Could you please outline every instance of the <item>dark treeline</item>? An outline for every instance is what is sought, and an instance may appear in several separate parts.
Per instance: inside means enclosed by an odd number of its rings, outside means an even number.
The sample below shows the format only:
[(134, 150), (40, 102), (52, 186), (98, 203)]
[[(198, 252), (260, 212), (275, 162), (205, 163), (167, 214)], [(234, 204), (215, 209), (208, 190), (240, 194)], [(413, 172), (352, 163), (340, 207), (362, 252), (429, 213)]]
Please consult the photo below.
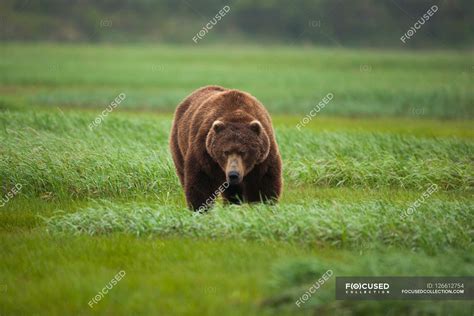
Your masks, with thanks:
[[(222, 1), (214, 0), (164, 0), (158, 1), (140, 0), (2, 0), (0, 5), (1, 15), (1, 40), (33, 40), (109, 42), (173, 42), (194, 44), (192, 37), (227, 4), (231, 9), (199, 43), (210, 43), (218, 41), (238, 41), (302, 43), (312, 43), (320, 45), (391, 47), (434, 47), (447, 48), (472, 47), (474, 30), (473, 15), (474, 0), (440, 0), (436, 1), (414, 0), (266, 0), (257, 1), (245, 0)], [(434, 4), (439, 10), (404, 44), (400, 39)]]

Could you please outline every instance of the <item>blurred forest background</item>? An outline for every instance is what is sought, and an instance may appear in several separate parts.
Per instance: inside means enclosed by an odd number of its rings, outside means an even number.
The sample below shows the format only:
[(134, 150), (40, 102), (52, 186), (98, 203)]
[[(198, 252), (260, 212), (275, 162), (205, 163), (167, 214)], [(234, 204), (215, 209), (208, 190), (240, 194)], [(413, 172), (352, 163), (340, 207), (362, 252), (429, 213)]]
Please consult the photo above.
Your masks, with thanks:
[[(0, 4), (1, 41), (19, 40), (24, 42), (33, 40), (95, 42), (160, 42), (193, 44), (192, 37), (227, 4), (231, 10), (206, 37), (201, 43), (226, 42), (243, 42), (309, 44), (341, 46), (436, 48), (472, 48), (474, 31), (473, 0), (446, 0), (442, 1), (410, 0), (301, 0), (297, 1), (277, 0), (265, 0), (261, 1), (243, 0), (226, 1), (212, 0), (193, 1), (189, 0), (165, 0), (161, 1), (141, 0), (69, 0), (44, 0), (40, 1), (24, 0), (2, 0)], [(416, 33), (416, 41), (411, 40), (404, 44), (398, 39), (434, 4), (440, 8), (432, 18), (436, 23), (425, 23), (420, 31)]]

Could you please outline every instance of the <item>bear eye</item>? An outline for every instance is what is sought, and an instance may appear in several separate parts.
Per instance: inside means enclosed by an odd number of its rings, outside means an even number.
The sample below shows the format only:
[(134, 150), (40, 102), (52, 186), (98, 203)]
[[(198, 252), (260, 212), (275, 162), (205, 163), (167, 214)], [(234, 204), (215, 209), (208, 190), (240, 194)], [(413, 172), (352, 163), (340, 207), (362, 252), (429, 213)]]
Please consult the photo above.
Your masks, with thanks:
[(230, 152), (228, 151), (224, 151), (224, 155), (228, 156), (229, 154), (230, 156)]

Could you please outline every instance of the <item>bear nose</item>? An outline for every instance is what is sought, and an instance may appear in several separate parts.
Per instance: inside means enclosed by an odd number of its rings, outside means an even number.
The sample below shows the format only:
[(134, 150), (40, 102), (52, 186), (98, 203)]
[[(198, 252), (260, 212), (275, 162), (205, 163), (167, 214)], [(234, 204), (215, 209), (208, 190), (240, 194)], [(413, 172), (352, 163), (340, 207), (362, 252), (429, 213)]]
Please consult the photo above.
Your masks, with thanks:
[(230, 184), (237, 184), (239, 181), (240, 176), (239, 172), (235, 171), (231, 171), (228, 173), (228, 177)]

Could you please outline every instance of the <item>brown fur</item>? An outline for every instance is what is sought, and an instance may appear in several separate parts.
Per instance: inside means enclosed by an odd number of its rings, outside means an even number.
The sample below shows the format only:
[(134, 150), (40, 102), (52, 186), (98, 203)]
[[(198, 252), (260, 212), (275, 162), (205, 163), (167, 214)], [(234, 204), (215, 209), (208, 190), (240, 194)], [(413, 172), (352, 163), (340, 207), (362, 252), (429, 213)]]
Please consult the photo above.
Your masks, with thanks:
[[(207, 86), (197, 90), (182, 101), (176, 109), (170, 139), (170, 147), (179, 179), (184, 189), (188, 205), (194, 210), (207, 208), (212, 202), (212, 197), (226, 180), (232, 183), (223, 193), (224, 200), (231, 203), (267, 201), (277, 201), (282, 191), (282, 164), (270, 117), (263, 105), (255, 98), (247, 93), (215, 86)], [(231, 170), (239, 176), (230, 175)]]

